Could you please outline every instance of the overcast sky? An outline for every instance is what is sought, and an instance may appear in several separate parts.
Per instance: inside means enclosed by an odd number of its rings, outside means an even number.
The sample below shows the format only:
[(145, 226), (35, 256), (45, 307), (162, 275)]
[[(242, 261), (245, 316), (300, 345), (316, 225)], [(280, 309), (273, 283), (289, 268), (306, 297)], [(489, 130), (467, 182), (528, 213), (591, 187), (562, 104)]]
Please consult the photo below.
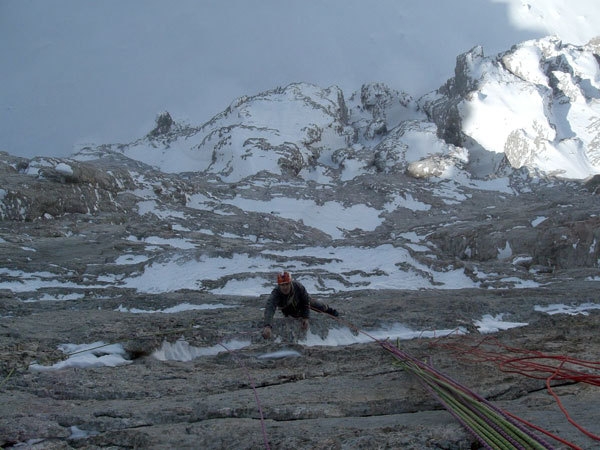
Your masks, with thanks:
[(338, 85), (348, 97), (365, 82), (379, 81), (417, 97), (436, 88), (453, 74), (456, 55), (482, 44), (487, 55), (509, 49), (515, 43), (555, 32), (571, 42), (588, 38), (600, 20), (600, 3), (596, 0), (545, 0), (544, 6), (529, 7), (519, 0), (318, 0), (4, 0), (0, 0), (0, 150), (26, 157), (41, 155), (68, 156), (83, 143), (129, 142), (149, 132), (158, 113), (167, 109), (175, 119), (199, 125), (227, 107), (234, 99), (298, 81), (312, 82), (323, 87)]

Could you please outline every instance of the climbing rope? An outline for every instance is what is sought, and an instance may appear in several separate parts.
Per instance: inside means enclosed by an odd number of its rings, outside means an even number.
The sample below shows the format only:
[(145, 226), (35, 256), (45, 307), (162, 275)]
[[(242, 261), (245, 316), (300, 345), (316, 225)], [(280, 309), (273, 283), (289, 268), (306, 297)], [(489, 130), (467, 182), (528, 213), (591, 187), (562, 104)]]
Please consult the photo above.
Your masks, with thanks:
[(196, 326), (191, 326), (193, 327), (179, 328), (173, 330), (156, 332), (152, 333), (137, 335), (133, 336), (127, 335), (122, 336), (109, 343), (104, 343), (93, 347), (83, 348), (83, 349), (67, 353), (65, 353), (65, 356), (70, 357), (79, 354), (88, 352), (102, 348), (114, 345), (120, 342), (141, 339), (147, 339), (151, 338), (162, 337), (173, 334), (178, 334), (182, 333), (196, 329)]
[(401, 364), (404, 369), (417, 376), (419, 380), (442, 404), (450, 413), (458, 419), (485, 448), (494, 449), (549, 449), (553, 448), (550, 444), (525, 428), (517, 422), (508, 414), (474, 392), (438, 371), (430, 365), (416, 359), (412, 357), (387, 341), (379, 341), (380, 345), (394, 356)]
[(489, 336), (472, 345), (463, 345), (464, 340), (457, 342), (447, 339), (440, 339), (433, 341), (432, 345), (440, 347), (451, 352), (463, 360), (478, 363), (489, 363), (497, 365), (502, 372), (517, 374), (535, 379), (544, 380), (547, 391), (553, 397), (561, 411), (569, 422), (581, 432), (592, 439), (600, 441), (600, 437), (586, 429), (573, 419), (552, 387), (552, 382), (575, 383), (584, 383), (600, 387), (600, 362), (589, 361), (561, 355), (552, 355), (537, 351), (526, 350), (508, 346), (501, 343), (494, 337)]
[(553, 449), (551, 445), (530, 430), (538, 431), (575, 450), (581, 450), (579, 447), (547, 431), (495, 406), (474, 392), (438, 371), (434, 367), (419, 360), (399, 349), (399, 345), (394, 346), (387, 340), (381, 340), (360, 329), (352, 324), (337, 317), (331, 317), (349, 328), (368, 337), (390, 353), (401, 367), (416, 376), (425, 387), (486, 449)]
[(15, 370), (16, 369), (12, 368), (11, 369), (7, 375), (0, 384), (0, 388), (5, 384), (6, 384), (12, 375)]
[(244, 363), (236, 354), (236, 353), (221, 342), (218, 344), (225, 349), (236, 361), (244, 371), (252, 389), (254, 394), (255, 400), (256, 401), (260, 417), (263, 439), (266, 450), (270, 450), (269, 441), (267, 435), (265, 421), (261, 403), (256, 387), (255, 383), (247, 367)]

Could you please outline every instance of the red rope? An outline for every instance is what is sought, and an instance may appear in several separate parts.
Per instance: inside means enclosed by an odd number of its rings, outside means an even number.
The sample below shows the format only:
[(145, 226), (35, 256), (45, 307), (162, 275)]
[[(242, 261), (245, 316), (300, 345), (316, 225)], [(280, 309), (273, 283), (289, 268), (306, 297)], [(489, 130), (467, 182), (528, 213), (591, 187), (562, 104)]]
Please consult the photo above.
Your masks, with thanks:
[(485, 337), (474, 345), (470, 346), (458, 343), (451, 343), (447, 340), (443, 343), (440, 338), (431, 344), (451, 351), (461, 359), (479, 363), (485, 362), (497, 365), (502, 372), (513, 373), (535, 379), (545, 380), (546, 389), (555, 400), (559, 408), (571, 424), (581, 432), (592, 439), (600, 441), (600, 436), (589, 431), (575, 421), (562, 403), (560, 399), (553, 389), (551, 382), (556, 381), (578, 383), (584, 383), (596, 386), (600, 386), (600, 368), (600, 362), (591, 361), (560, 355), (551, 355), (536, 351), (521, 349), (502, 344), (495, 337)]
[[(424, 363), (419, 360), (412, 357), (387, 341), (376, 338), (367, 332), (357, 327), (351, 323), (338, 317), (330, 316), (333, 319), (355, 331), (363, 334), (377, 343), (384, 349), (400, 359), (400, 360), (409, 361), (452, 384), (456, 388), (476, 398), (483, 403), (487, 404), (493, 409), (508, 419), (512, 418), (530, 428), (538, 431), (561, 443), (566, 445), (574, 450), (582, 450), (581, 448), (540, 427), (533, 424), (509, 412), (494, 406), (486, 400), (467, 388), (457, 383), (439, 372), (431, 366)], [(463, 424), (473, 435), (478, 436), (478, 435), (459, 419)], [(322, 312), (312, 307), (310, 308), (316, 311)], [(452, 413), (452, 409), (448, 410)]]
[(237, 357), (236, 353), (221, 342), (217, 343), (232, 355), (232, 356), (244, 371), (249, 381), (251, 387), (254, 393), (255, 398), (260, 416), (261, 426), (264, 444), (266, 450), (270, 450), (269, 440), (268, 439), (266, 429), (264, 416), (259, 396), (256, 388), (255, 383), (247, 367), (241, 359)]
[[(546, 380), (546, 388), (555, 400), (568, 421), (584, 434), (595, 440), (600, 440), (600, 437), (588, 431), (573, 420), (552, 388), (551, 381), (556, 380), (564, 380), (574, 382), (583, 382), (594, 385), (600, 386), (600, 376), (565, 367), (565, 365), (578, 366), (591, 370), (600, 370), (600, 362), (594, 362), (562, 356), (547, 355), (540, 352), (518, 349), (501, 344), (496, 338), (486, 337), (474, 346), (468, 346), (457, 344), (441, 343), (442, 338), (435, 340), (431, 345), (445, 348), (453, 352), (461, 359), (473, 362), (485, 362), (497, 364), (503, 372), (520, 374), (532, 378)], [(253, 380), (247, 368), (234, 352), (220, 342), (219, 344), (227, 350), (237, 361), (245, 371), (253, 391), (260, 415), (264, 443), (266, 449), (270, 449), (266, 431), (264, 417), (259, 397)], [(499, 410), (505, 414), (531, 428), (543, 433), (561, 443), (575, 450), (581, 450), (581, 448), (507, 411)], [(353, 325), (337, 317), (329, 316), (333, 319), (345, 324), (355, 331), (365, 335), (382, 346), (386, 350), (396, 352), (402, 357), (412, 359), (386, 341), (382, 341)], [(483, 345), (491, 341), (496, 347), (503, 349), (505, 353), (485, 349)], [(560, 361), (558, 365), (541, 364), (539, 360)], [(312, 307), (314, 311), (322, 312)]]
[(583, 450), (582, 448), (560, 437), (520, 417), (513, 414), (508, 411), (503, 411), (508, 415), (514, 419), (519, 421), (525, 425), (544, 434), (565, 445), (569, 447), (574, 450)]

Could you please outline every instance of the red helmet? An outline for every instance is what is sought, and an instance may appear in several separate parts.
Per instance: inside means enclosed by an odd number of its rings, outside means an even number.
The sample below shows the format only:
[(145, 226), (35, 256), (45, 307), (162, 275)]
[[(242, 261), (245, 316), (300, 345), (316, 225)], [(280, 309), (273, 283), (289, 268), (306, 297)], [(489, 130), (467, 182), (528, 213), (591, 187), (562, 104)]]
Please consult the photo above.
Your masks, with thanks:
[(277, 275), (277, 284), (280, 285), (278, 284), (290, 283), (291, 281), (291, 276), (289, 272), (285, 271)]

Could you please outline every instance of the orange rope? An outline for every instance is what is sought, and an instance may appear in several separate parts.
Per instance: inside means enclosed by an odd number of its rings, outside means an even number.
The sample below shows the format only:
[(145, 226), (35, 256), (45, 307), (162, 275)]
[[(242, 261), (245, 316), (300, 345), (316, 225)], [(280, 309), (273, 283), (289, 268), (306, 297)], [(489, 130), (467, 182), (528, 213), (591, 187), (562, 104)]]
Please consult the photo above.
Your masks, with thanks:
[[(560, 355), (550, 355), (541, 352), (521, 349), (504, 345), (495, 338), (491, 337), (485, 337), (479, 342), (472, 346), (455, 343), (450, 343), (448, 339), (444, 342), (440, 339), (433, 341), (432, 345), (439, 346), (451, 351), (461, 359), (479, 363), (484, 362), (496, 364), (502, 372), (519, 374), (530, 378), (544, 380), (547, 390), (552, 396), (568, 421), (581, 432), (592, 439), (600, 441), (600, 436), (589, 431), (577, 423), (566, 409), (552, 387), (551, 381), (563, 381), (575, 383), (584, 383), (596, 386), (600, 386), (600, 368), (600, 362), (578, 359)], [(490, 345), (496, 349), (489, 349)]]

